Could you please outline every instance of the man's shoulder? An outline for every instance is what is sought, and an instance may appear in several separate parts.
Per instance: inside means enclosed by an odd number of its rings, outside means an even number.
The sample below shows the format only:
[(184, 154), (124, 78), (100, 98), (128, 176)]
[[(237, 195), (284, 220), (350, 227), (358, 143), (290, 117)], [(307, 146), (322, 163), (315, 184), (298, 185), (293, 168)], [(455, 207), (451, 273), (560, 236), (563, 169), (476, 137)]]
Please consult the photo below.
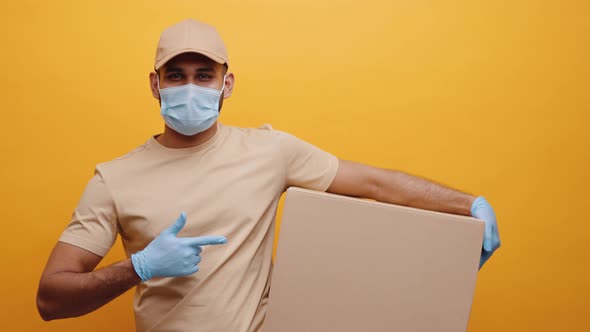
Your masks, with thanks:
[(101, 173), (111, 169), (123, 167), (127, 165), (132, 164), (138, 161), (146, 151), (149, 143), (145, 142), (126, 153), (110, 160), (99, 163), (96, 166), (96, 171), (101, 172)]
[(276, 131), (270, 124), (266, 123), (261, 126), (257, 127), (245, 127), (237, 126), (225, 125), (230, 131), (240, 133), (238, 134), (247, 135), (266, 135), (271, 134)]
[(246, 139), (257, 139), (268, 140), (272, 141), (280, 137), (286, 133), (280, 130), (273, 128), (271, 124), (266, 123), (258, 127), (246, 127), (230, 126), (226, 126), (230, 132), (235, 135), (242, 137)]

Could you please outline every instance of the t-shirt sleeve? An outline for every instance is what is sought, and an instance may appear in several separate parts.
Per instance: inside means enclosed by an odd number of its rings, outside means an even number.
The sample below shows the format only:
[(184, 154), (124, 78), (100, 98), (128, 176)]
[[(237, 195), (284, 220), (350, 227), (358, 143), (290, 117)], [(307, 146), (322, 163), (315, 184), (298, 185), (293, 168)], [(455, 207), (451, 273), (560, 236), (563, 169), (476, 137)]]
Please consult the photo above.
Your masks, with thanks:
[(70, 222), (58, 240), (87, 250), (96, 254), (104, 257), (116, 241), (117, 233), (117, 218), (115, 206), (111, 196), (100, 173), (96, 172), (94, 176), (90, 179), (73, 214)]
[(324, 191), (328, 189), (335, 177), (338, 169), (338, 158), (331, 154), (290, 134), (278, 130), (281, 144), (281, 150), (285, 164), (286, 170), (286, 179), (287, 187), (293, 186), (320, 191)]

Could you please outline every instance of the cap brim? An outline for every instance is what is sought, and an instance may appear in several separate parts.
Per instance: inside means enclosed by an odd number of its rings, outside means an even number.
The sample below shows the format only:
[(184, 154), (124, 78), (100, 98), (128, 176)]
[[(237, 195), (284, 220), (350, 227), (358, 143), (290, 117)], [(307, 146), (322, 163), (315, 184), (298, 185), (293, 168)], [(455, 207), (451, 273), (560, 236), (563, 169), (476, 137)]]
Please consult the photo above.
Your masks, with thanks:
[(187, 53), (196, 53), (201, 54), (207, 57), (220, 64), (225, 64), (226, 62), (225, 60), (207, 51), (195, 49), (181, 49), (173, 52), (172, 52), (161, 59), (157, 62), (156, 61), (155, 68), (156, 70), (160, 69), (164, 64), (174, 57), (180, 54)]

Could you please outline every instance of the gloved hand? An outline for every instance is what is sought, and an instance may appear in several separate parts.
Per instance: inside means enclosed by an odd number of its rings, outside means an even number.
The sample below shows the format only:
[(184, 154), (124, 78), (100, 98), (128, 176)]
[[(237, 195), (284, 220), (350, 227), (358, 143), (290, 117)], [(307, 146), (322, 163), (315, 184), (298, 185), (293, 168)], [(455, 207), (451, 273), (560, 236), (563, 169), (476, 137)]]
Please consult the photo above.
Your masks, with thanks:
[(479, 268), (481, 268), (487, 260), (491, 257), (495, 250), (499, 248), (501, 244), (499, 237), (498, 228), (496, 220), (496, 216), (491, 206), (483, 196), (479, 196), (473, 201), (471, 208), (471, 213), (473, 217), (484, 221), (485, 225), (483, 242)]
[(151, 242), (143, 250), (131, 255), (132, 263), (137, 274), (141, 277), (142, 281), (146, 281), (154, 277), (171, 277), (186, 276), (194, 273), (198, 271), (198, 264), (201, 260), (200, 254), (202, 250), (201, 246), (206, 245), (223, 244), (227, 242), (226, 238), (222, 236), (209, 236), (180, 238), (176, 236), (184, 226), (186, 222), (186, 213), (182, 212), (176, 222), (162, 232)]

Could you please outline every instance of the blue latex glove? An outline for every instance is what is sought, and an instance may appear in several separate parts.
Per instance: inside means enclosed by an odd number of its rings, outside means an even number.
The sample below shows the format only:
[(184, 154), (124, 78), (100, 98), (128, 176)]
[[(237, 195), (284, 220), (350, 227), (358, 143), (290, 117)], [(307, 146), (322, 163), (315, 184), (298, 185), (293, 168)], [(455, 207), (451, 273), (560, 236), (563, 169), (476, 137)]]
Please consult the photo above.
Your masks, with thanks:
[(176, 222), (168, 228), (164, 230), (143, 250), (131, 255), (132, 263), (136, 272), (144, 282), (154, 277), (171, 277), (186, 276), (194, 273), (198, 271), (198, 264), (201, 260), (200, 254), (202, 250), (201, 246), (207, 245), (222, 244), (226, 243), (227, 239), (222, 236), (209, 236), (180, 238), (176, 236), (184, 226), (186, 222), (186, 213), (182, 212)]
[(483, 196), (479, 196), (473, 201), (471, 208), (471, 213), (473, 217), (484, 221), (485, 225), (483, 242), (479, 268), (481, 268), (487, 260), (491, 257), (495, 250), (499, 248), (501, 244), (499, 237), (498, 228), (495, 214), (491, 206)]

